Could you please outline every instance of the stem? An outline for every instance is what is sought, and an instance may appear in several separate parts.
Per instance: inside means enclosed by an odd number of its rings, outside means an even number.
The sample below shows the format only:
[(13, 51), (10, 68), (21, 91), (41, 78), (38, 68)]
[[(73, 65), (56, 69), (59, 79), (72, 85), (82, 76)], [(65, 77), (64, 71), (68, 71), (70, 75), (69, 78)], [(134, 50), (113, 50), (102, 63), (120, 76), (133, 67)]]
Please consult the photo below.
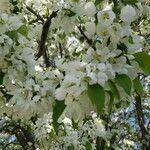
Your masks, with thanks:
[(45, 44), (48, 36), (49, 28), (50, 27), (52, 18), (56, 17), (57, 16), (57, 12), (52, 12), (52, 13), (47, 19), (44, 23), (43, 26), (42, 30), (41, 39), (39, 43), (39, 48), (38, 52), (36, 56), (36, 59), (38, 59), (44, 54), (45, 54), (46, 49), (47, 49)]
[(63, 49), (61, 43), (57, 43), (59, 44), (60, 56), (62, 59), (63, 55)]
[(35, 11), (30, 7), (28, 6), (26, 6), (26, 9), (36, 16), (38, 20), (42, 20), (40, 21), (44, 22), (44, 19)]
[(99, 137), (97, 137), (96, 142), (96, 150), (104, 150), (105, 146), (105, 140)]
[(80, 32), (86, 40), (88, 44), (92, 46), (93, 49), (96, 50), (95, 46), (92, 45), (93, 44), (92, 40), (87, 37), (81, 27), (81, 25), (79, 26), (77, 26)]
[(28, 150), (28, 143), (30, 142), (32, 143), (32, 147), (30, 147), (31, 150), (35, 150), (36, 149), (35, 147), (35, 143), (32, 133), (31, 133), (29, 128), (28, 127), (24, 127), (20, 125), (13, 121), (9, 122), (8, 124), (4, 125), (0, 131), (0, 132), (5, 131), (7, 133), (12, 134), (10, 135), (15, 134), (15, 136), (16, 136), (19, 143), (22, 147), (23, 150)]
[(136, 112), (137, 116), (138, 124), (139, 125), (142, 137), (142, 140), (146, 141), (146, 143), (149, 143), (149, 144), (145, 145), (147, 144), (143, 143), (142, 144), (144, 150), (148, 150), (149, 146), (150, 147), (150, 141), (148, 141), (149, 140), (145, 137), (148, 135), (148, 131), (146, 129), (144, 125), (145, 123), (144, 115), (143, 111), (142, 104), (141, 96), (137, 94), (135, 97), (135, 102)]
[(90, 46), (92, 44), (92, 40), (91, 40), (86, 36), (81, 27), (82, 26), (78, 26), (78, 28), (80, 32), (86, 40)]

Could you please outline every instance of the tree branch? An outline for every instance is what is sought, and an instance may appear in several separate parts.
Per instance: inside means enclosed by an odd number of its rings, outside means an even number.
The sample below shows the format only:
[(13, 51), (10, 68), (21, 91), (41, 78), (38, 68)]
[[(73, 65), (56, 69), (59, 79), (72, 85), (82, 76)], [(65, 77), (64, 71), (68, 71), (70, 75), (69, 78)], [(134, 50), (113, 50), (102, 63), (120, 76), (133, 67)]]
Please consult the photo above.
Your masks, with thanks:
[(44, 19), (35, 11), (30, 7), (28, 6), (26, 6), (26, 9), (36, 16), (38, 20), (42, 20), (40, 21), (44, 22)]
[(150, 142), (148, 140), (146, 136), (148, 135), (148, 131), (146, 129), (144, 125), (145, 123), (144, 115), (142, 105), (141, 96), (137, 94), (135, 97), (135, 104), (137, 116), (138, 124), (139, 125), (142, 137), (142, 139), (146, 141), (148, 143), (149, 143), (147, 146), (144, 142), (143, 145), (144, 150), (147, 150), (148, 147), (150, 147)]
[(43, 54), (44, 56), (45, 52), (47, 49), (45, 44), (47, 39), (49, 28), (50, 27), (52, 18), (56, 17), (57, 16), (57, 12), (52, 12), (52, 13), (47, 19), (44, 23), (43, 26), (42, 31), (41, 38), (39, 43), (38, 52), (36, 56), (36, 59), (39, 59)]
[(31, 133), (29, 128), (28, 127), (24, 127), (13, 121), (11, 121), (4, 125), (5, 126), (1, 128), (0, 132), (3, 131), (10, 134), (15, 134), (15, 137), (16, 135), (18, 141), (22, 147), (24, 149), (22, 150), (27, 150), (28, 148), (28, 143), (30, 142), (32, 143), (32, 147), (30, 147), (31, 150), (35, 150), (35, 143), (32, 133)]
[(60, 56), (62, 59), (63, 55), (63, 49), (61, 43), (59, 42), (58, 44), (60, 52)]
[(96, 140), (96, 150), (104, 150), (105, 146), (105, 140), (99, 137), (97, 137)]
[(87, 37), (83, 31), (81, 27), (81, 25), (79, 26), (77, 26), (80, 32), (86, 40), (89, 45), (92, 45), (93, 41), (92, 43), (92, 40)]

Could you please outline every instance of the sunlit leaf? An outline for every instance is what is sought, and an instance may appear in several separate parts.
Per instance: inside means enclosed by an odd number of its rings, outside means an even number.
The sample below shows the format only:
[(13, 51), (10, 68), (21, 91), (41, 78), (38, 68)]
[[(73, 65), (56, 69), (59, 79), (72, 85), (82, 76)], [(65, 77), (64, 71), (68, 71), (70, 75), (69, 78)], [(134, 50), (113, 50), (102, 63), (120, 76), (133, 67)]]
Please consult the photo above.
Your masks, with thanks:
[(109, 114), (111, 114), (114, 101), (114, 96), (112, 92), (111, 91), (107, 91), (107, 93), (108, 93), (110, 97), (108, 106), (108, 110)]
[(3, 83), (3, 79), (5, 74), (4, 73), (0, 71), (0, 85), (4, 84)]
[(114, 82), (110, 80), (109, 79), (108, 83), (111, 90), (114, 96), (114, 98), (117, 98), (115, 99), (120, 100), (120, 94)]
[(25, 36), (26, 38), (28, 34), (28, 29), (26, 25), (22, 25), (18, 30), (18, 32)]
[(92, 146), (90, 142), (87, 141), (85, 145), (86, 149), (87, 150), (92, 150)]
[(95, 105), (97, 109), (97, 112), (100, 113), (102, 112), (104, 108), (105, 98), (105, 92), (103, 87), (98, 84), (93, 84), (95, 85), (89, 85), (88, 88), (88, 95), (93, 105)]
[(132, 86), (132, 82), (129, 76), (128, 76), (124, 74), (119, 74), (121, 75), (117, 75), (115, 79), (116, 83), (123, 88), (128, 95), (131, 95)]
[(103, 0), (96, 0), (95, 2), (95, 6), (96, 5), (100, 4)]
[(53, 125), (56, 132), (57, 133), (58, 132), (58, 128), (59, 126), (58, 122), (57, 122), (59, 118), (63, 112), (66, 106), (64, 103), (64, 101), (57, 101), (56, 99), (56, 103), (53, 109), (53, 118), (52, 116), (53, 120)]
[(135, 54), (134, 53), (135, 61), (137, 61), (140, 67), (144, 72), (144, 73), (149, 74), (150, 74), (150, 55), (149, 55), (145, 52), (140, 52)]
[(16, 30), (11, 30), (13, 31), (9, 31), (5, 33), (5, 34), (11, 38), (12, 40), (16, 42), (18, 39), (18, 34)]
[(138, 77), (134, 79), (133, 82), (134, 88), (137, 94), (140, 94), (138, 95), (142, 96), (144, 92), (143, 89), (142, 85)]

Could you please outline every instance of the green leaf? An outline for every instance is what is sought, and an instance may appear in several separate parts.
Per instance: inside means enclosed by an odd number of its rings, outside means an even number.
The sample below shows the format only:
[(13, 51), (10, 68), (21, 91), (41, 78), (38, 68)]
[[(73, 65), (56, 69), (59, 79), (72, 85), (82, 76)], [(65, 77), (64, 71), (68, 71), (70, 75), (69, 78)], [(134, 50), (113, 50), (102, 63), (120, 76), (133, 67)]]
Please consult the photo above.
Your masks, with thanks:
[(76, 13), (69, 9), (65, 11), (67, 12), (65, 13), (68, 17), (72, 17), (76, 15)]
[(74, 146), (72, 145), (71, 145), (67, 147), (67, 150), (75, 150)]
[(125, 92), (129, 95), (131, 95), (132, 86), (132, 82), (129, 76), (128, 76), (124, 74), (119, 74), (121, 75), (117, 75), (115, 79), (116, 83), (123, 88)]
[(134, 53), (135, 61), (137, 61), (140, 67), (144, 72), (144, 73), (149, 74), (150, 74), (150, 55), (149, 55), (145, 52), (140, 52), (135, 54)]
[(3, 83), (3, 79), (5, 74), (4, 73), (0, 71), (0, 85), (4, 84)]
[(134, 88), (138, 95), (139, 94), (141, 97), (144, 93), (143, 88), (141, 83), (138, 77), (134, 79), (133, 82)]
[(110, 98), (108, 106), (108, 110), (109, 114), (111, 114), (114, 101), (114, 96), (112, 92), (111, 91), (107, 91), (108, 95), (109, 93)]
[(74, 0), (72, 1), (78, 3), (80, 0)]
[(105, 92), (103, 87), (98, 84), (93, 84), (95, 85), (89, 85), (88, 88), (88, 92), (87, 90), (88, 94), (88, 95), (92, 103), (92, 104), (96, 106), (97, 110), (98, 113), (102, 113), (104, 108), (105, 98)]
[(114, 82), (110, 80), (109, 79), (108, 83), (111, 90), (113, 94), (114, 98), (117, 98), (115, 99), (120, 100), (120, 94)]
[(17, 31), (26, 37), (27, 37), (28, 33), (28, 29), (26, 25), (22, 25)]
[(6, 35), (10, 37), (13, 41), (17, 42), (18, 38), (18, 34), (16, 30), (14, 30), (6, 32)]
[(90, 142), (87, 141), (85, 145), (86, 150), (92, 150), (92, 146)]
[(130, 44), (134, 44), (134, 42), (132, 36), (131, 37), (130, 35), (128, 40)]
[(59, 101), (57, 100), (55, 101), (56, 103), (53, 109), (53, 117), (52, 115), (53, 121), (53, 126), (56, 133), (58, 132), (59, 123), (57, 122), (59, 118), (63, 112), (66, 106), (64, 103), (64, 101)]
[(96, 0), (95, 3), (96, 6), (102, 2), (104, 0)]
[(122, 1), (125, 5), (130, 4), (130, 5), (134, 5), (139, 1), (137, 0), (122, 0)]
[(117, 49), (119, 49), (126, 54), (127, 52), (127, 46), (123, 43), (121, 43), (117, 45)]

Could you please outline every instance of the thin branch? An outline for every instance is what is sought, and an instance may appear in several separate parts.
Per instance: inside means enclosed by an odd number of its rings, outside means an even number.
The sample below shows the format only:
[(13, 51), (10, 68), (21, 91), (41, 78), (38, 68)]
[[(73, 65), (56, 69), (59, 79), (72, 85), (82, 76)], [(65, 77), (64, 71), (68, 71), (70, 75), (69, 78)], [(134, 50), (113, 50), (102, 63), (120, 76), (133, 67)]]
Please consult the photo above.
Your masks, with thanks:
[(82, 26), (77, 26), (80, 32), (86, 40), (89, 45), (92, 45), (93, 41), (92, 43), (92, 40), (87, 37), (81, 27)]
[(96, 150), (104, 150), (105, 146), (105, 140), (99, 137), (97, 137), (96, 140)]
[(119, 4), (118, 3), (117, 0), (113, 0), (113, 2), (115, 6)]
[(43, 56), (44, 62), (46, 66), (46, 67), (50, 67), (51, 65), (50, 60), (49, 62), (49, 57), (47, 45), (46, 44), (45, 49)]
[(142, 96), (139, 95), (135, 96), (135, 104), (137, 115), (138, 123), (143, 137), (147, 132), (144, 125), (145, 124), (144, 113), (143, 115), (143, 110), (141, 102), (141, 97)]
[(16, 143), (13, 141), (14, 142), (10, 142), (4, 145), (2, 149), (2, 150), (6, 150), (7, 147), (12, 144), (13, 145), (18, 145), (20, 144)]
[(58, 43), (60, 52), (60, 56), (62, 59), (63, 55), (63, 49), (61, 43)]
[(147, 143), (149, 143), (147, 146), (144, 142), (143, 144), (143, 148), (146, 150), (148, 150), (146, 149), (150, 146), (150, 143), (147, 138), (148, 132), (145, 127), (144, 125), (145, 125), (144, 113), (143, 112), (142, 103), (141, 96), (137, 94), (135, 97), (135, 104), (137, 116), (138, 124), (139, 125), (142, 137), (143, 140), (147, 141)]
[(40, 21), (44, 22), (44, 19), (35, 11), (30, 7), (28, 6), (26, 6), (26, 9), (36, 16), (38, 20), (42, 20)]
[[(4, 132), (11, 134), (15, 134), (17, 138), (18, 142), (19, 142), (23, 149), (23, 150), (27, 150), (28, 142), (31, 142), (32, 144), (32, 150), (36, 149), (35, 148), (35, 144), (34, 146), (35, 142), (31, 132), (30, 133), (30, 129), (26, 127), (24, 127), (20, 125), (13, 121), (10, 122), (3, 126), (0, 132), (2, 131), (6, 131)], [(12, 128), (11, 130), (9, 129)]]
[(52, 13), (47, 19), (44, 23), (43, 26), (42, 31), (41, 38), (39, 43), (38, 52), (36, 56), (36, 59), (39, 59), (43, 54), (44, 56), (45, 52), (47, 49), (45, 43), (46, 45), (47, 35), (48, 37), (49, 26), (50, 28), (52, 18), (56, 17), (57, 15), (57, 11), (56, 11), (52, 12)]
[(29, 24), (37, 23), (39, 20), (37, 17), (36, 19), (29, 21)]

